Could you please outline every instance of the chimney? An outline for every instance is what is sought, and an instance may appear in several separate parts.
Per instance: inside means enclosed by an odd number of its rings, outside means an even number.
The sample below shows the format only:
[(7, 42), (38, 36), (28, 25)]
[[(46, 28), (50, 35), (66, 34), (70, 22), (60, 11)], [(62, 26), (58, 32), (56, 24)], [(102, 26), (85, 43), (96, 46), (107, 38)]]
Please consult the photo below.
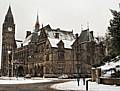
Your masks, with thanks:
[(26, 39), (30, 34), (31, 36), (31, 31), (26, 31)]
[(21, 43), (21, 47), (23, 47), (23, 43)]
[(94, 35), (93, 37), (93, 31), (90, 31), (90, 33), (93, 39)]
[(78, 37), (78, 33), (75, 34), (76, 40)]

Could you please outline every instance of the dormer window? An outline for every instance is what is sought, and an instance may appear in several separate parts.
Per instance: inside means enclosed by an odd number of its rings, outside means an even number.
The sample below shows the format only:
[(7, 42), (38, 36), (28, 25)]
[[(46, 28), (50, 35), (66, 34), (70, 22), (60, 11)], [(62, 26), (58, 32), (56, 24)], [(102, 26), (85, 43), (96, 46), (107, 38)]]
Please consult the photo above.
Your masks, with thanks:
[(58, 50), (63, 51), (64, 49), (64, 44), (62, 40), (60, 40), (60, 42), (56, 45), (58, 46)]
[(55, 38), (59, 38), (59, 33), (55, 33)]

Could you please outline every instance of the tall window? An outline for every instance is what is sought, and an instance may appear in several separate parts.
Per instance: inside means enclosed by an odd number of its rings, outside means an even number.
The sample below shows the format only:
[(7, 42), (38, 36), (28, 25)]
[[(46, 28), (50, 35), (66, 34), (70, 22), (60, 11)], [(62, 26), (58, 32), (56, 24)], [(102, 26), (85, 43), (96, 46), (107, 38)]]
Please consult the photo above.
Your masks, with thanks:
[(64, 51), (59, 51), (58, 54), (58, 59), (62, 61), (64, 60)]
[(49, 61), (49, 54), (47, 54), (46, 57), (46, 61)]

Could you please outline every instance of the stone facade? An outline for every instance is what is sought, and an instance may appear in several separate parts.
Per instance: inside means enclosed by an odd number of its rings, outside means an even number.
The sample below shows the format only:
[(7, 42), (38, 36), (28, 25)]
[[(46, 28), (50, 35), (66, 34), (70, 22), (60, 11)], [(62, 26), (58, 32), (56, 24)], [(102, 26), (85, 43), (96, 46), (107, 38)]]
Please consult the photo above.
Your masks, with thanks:
[[(79, 37), (77, 33), (76, 37), (77, 39), (75, 41), (72, 46), (73, 60), (76, 60), (75, 64), (73, 65), (76, 66), (75, 70), (76, 69), (81, 69), (78, 71), (82, 74), (90, 74), (91, 72), (91, 67), (93, 67), (99, 64), (100, 64), (103, 59), (105, 55), (105, 47), (102, 41), (100, 41), (98, 37), (96, 39), (93, 35), (93, 31), (89, 31), (89, 29), (85, 29), (87, 30), (82, 30), (81, 34), (80, 35)], [(78, 66), (78, 68), (77, 67)]]
[[(6, 52), (10, 50), (11, 51), (11, 55), (10, 57), (12, 61), (10, 64), (11, 64), (11, 70), (13, 71), (9, 71), (12, 75), (13, 76), (24, 76), (28, 74), (32, 76), (38, 76), (53, 77), (57, 77), (63, 74), (67, 74), (68, 76), (72, 76), (72, 77), (79, 72), (88, 74), (90, 72), (89, 68), (93, 65), (100, 62), (104, 56), (104, 51), (102, 44), (101, 45), (94, 40), (94, 36), (91, 34), (93, 33), (88, 31), (90, 30), (85, 30), (81, 32), (80, 36), (75, 36), (72, 31), (68, 31), (60, 30), (59, 28), (55, 29), (51, 29), (50, 25), (44, 26), (42, 24), (42, 28), (40, 28), (39, 19), (37, 15), (37, 20), (33, 32), (29, 31), (27, 31), (25, 39), (23, 42), (20, 47), (16, 47), (15, 36), (15, 26), (14, 21), (10, 23), (13, 28), (14, 31), (4, 32), (5, 30), (4, 26), (5, 26), (9, 27), (9, 23), (4, 23), (3, 26), (3, 30), (2, 55), (2, 73), (6, 75), (8, 74), (7, 68), (8, 66), (8, 60), (10, 60), (7, 53), (3, 53), (6, 51)], [(9, 42), (10, 42), (8, 47), (4, 48), (3, 44), (7, 45), (8, 43)], [(12, 37), (7, 38), (3, 38), (7, 35)], [(8, 13), (11, 12), (11, 8), (9, 8)], [(13, 20), (13, 15), (12, 18)]]
[[(35, 30), (32, 34), (27, 37), (26, 38), (22, 46), (21, 47), (16, 49), (14, 53), (15, 57), (14, 58), (15, 62), (14, 65), (16, 69), (16, 71), (14, 71), (14, 74), (23, 75), (27, 74), (31, 74), (31, 76), (37, 76), (54, 77), (59, 76), (63, 74), (73, 75), (73, 65), (72, 54), (72, 50), (69, 44), (65, 43), (67, 42), (71, 43), (70, 42), (74, 41), (74, 37), (72, 31), (68, 32), (57, 29), (53, 30), (54, 29), (51, 29), (49, 25), (46, 26), (38, 30), (35, 35)], [(57, 34), (64, 34), (60, 36), (63, 36), (62, 38), (56, 37), (55, 37), (56, 35), (53, 36), (54, 33), (55, 35), (57, 31)], [(72, 39), (63, 41), (62, 39), (64, 36), (65, 38), (65, 35), (67, 39), (67, 35), (68, 36)], [(36, 36), (37, 36), (35, 40), (32, 38), (35, 38), (34, 35)], [(40, 35), (39, 33), (40, 31)], [(17, 67), (18, 65), (19, 67)], [(20, 69), (18, 68), (20, 67)], [(28, 39), (29, 38), (31, 39)], [(31, 41), (28, 41), (29, 40)], [(21, 74), (18, 74), (19, 73)]]

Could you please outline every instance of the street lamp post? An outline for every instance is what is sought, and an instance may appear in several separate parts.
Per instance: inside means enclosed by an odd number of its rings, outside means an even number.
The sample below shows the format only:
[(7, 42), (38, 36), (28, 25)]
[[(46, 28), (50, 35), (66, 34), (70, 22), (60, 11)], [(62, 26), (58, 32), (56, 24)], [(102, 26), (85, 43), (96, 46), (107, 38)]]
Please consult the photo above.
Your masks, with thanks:
[(79, 64), (75, 65), (77, 66), (77, 77), (78, 87), (79, 85), (80, 77), (79, 66), (80, 68)]
[(12, 56), (11, 65), (12, 68), (11, 69), (12, 71), (11, 72), (12, 74), (10, 75), (14, 76), (14, 70), (13, 72), (14, 64), (14, 57), (13, 59), (14, 55), (14, 49), (12, 52)]
[(14, 75), (13, 72), (13, 66), (14, 58), (13, 60), (14, 55), (13, 51), (8, 51), (8, 75), (9, 77)]
[(76, 66), (77, 70), (77, 79), (78, 85), (79, 87), (80, 75), (80, 66), (78, 58), (79, 54), (78, 56), (79, 52), (78, 47), (79, 46), (78, 39), (78, 34), (76, 34), (76, 58), (77, 62)]
[(11, 60), (10, 55), (11, 57), (10, 53), (11, 55), (11, 51), (8, 51), (8, 77), (10, 77), (10, 68)]

